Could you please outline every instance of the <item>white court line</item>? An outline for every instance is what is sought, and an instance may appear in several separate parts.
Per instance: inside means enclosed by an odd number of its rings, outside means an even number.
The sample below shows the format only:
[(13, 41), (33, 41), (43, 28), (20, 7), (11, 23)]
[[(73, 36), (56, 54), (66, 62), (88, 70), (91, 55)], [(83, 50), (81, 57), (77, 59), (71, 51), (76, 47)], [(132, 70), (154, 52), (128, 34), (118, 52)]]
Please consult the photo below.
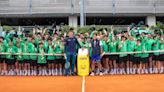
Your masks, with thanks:
[(85, 92), (85, 76), (83, 76), (82, 79), (82, 92)]

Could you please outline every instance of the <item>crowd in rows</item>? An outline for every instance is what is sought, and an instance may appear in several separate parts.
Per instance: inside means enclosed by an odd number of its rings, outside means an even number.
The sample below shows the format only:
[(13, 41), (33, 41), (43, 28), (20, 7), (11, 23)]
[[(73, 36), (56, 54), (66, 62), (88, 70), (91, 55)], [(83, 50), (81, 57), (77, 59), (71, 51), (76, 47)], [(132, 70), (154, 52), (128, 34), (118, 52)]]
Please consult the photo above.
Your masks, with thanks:
[[(142, 74), (163, 73), (164, 71), (164, 51), (163, 53), (164, 47), (164, 37), (163, 32), (155, 33), (151, 33), (147, 32), (137, 33), (132, 29), (125, 32), (118, 33), (105, 31), (100, 32), (94, 31), (90, 33), (84, 33), (86, 34), (78, 33), (74, 33), (75, 31), (74, 29), (70, 29), (67, 33), (63, 33), (59, 31), (58, 32), (38, 31), (34, 28), (30, 33), (26, 34), (23, 32), (16, 32), (14, 35), (9, 32), (5, 32), (4, 36), (0, 37), (0, 53), (10, 53), (12, 54), (0, 54), (0, 75), (19, 75), (23, 76), (32, 75), (34, 76), (39, 75), (76, 75), (77, 71), (76, 67), (76, 63), (77, 52), (79, 48), (84, 48), (89, 50), (88, 54), (90, 57), (91, 67), (90, 71), (90, 75), (96, 75), (119, 74)], [(116, 52), (125, 52), (125, 54), (104, 55), (104, 53), (114, 53)], [(69, 62), (74, 64), (71, 64), (70, 69), (65, 69), (65, 62)], [(47, 53), (48, 54), (66, 54), (66, 57), (62, 56), (43, 55)], [(126, 54), (126, 52), (134, 52), (137, 51), (143, 51), (143, 53), (130, 54)], [(156, 51), (157, 50), (162, 50), (158, 52), (148, 53), (144, 53), (144, 51)], [(29, 53), (28, 55), (20, 55), (22, 54), (16, 55), (11, 53)], [(29, 55), (33, 53), (37, 53), (42, 55)], [(75, 51), (76, 53), (71, 53)], [(71, 42), (72, 39), (74, 42)], [(78, 44), (73, 43), (75, 42)]]

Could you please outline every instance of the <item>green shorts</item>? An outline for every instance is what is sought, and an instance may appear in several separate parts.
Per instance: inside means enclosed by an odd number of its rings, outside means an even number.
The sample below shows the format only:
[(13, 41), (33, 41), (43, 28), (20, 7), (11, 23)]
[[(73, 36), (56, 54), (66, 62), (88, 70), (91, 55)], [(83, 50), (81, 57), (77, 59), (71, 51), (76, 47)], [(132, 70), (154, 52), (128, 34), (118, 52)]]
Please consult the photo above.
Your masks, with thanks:
[(134, 57), (134, 62), (133, 60), (134, 64), (140, 64), (141, 58), (139, 57)]
[(125, 57), (119, 57), (119, 63), (123, 62), (126, 63), (127, 61), (127, 56), (123, 56)]
[(5, 59), (1, 57), (0, 58), (0, 63), (3, 63)]
[(23, 64), (24, 63), (23, 60), (18, 60), (18, 61), (19, 64)]
[(143, 57), (145, 58), (141, 58), (141, 62), (144, 64), (148, 62), (149, 58), (148, 60), (148, 57)]
[(47, 66), (47, 63), (37, 63), (38, 66)]

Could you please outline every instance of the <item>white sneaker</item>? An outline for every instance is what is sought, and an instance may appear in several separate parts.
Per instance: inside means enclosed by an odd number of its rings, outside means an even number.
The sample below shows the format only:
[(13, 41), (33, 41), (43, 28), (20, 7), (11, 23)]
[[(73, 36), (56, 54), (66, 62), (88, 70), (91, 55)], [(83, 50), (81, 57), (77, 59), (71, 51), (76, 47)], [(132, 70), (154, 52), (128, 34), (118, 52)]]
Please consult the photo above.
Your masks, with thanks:
[(33, 70), (33, 76), (35, 76), (35, 70)]
[(45, 75), (48, 76), (47, 70), (45, 70)]
[(30, 74), (29, 76), (33, 76), (33, 69), (32, 71), (31, 69)]
[(123, 72), (121, 68), (119, 74), (121, 74), (122, 76)]
[(94, 76), (94, 72), (90, 72), (92, 73), (89, 75)]
[(61, 77), (64, 73), (63, 74), (63, 69), (61, 67), (60, 72)]
[(11, 75), (14, 76), (14, 71), (11, 71)]
[(106, 75), (108, 74), (108, 70), (106, 69), (105, 69), (103, 74)]
[(40, 69), (39, 72), (38, 76), (41, 76), (42, 75), (42, 71)]
[(130, 74), (130, 70), (129, 72), (128, 70), (126, 74)]
[(54, 68), (53, 73), (53, 75), (56, 75), (56, 70)]
[(20, 71), (19, 69), (16, 73), (16, 75), (20, 76)]
[(98, 74), (101, 76), (104, 74), (101, 72)]
[(7, 76), (10, 76), (11, 75), (11, 71), (8, 71), (7, 74)]
[(115, 69), (113, 69), (113, 74), (115, 75), (117, 70)]
[(156, 68), (154, 68), (154, 73), (157, 74), (158, 73), (158, 69)]
[(22, 76), (21, 70), (19, 70), (19, 75)]
[(54, 70), (51, 70), (51, 75), (54, 76), (55, 75)]
[(52, 72), (51, 74), (51, 70), (50, 69), (48, 73), (50, 73), (47, 75), (51, 76)]
[(55, 74), (57, 77), (58, 73), (58, 70), (56, 70)]
[(35, 71), (34, 69), (33, 72), (33, 76), (36, 76)]
[(31, 76), (35, 75), (34, 74), (34, 70), (31, 70)]
[(155, 68), (153, 68), (152, 71), (152, 73), (155, 73)]
[(161, 67), (160, 72), (161, 73), (163, 73), (164, 72), (163, 67)]
[(99, 69), (96, 70), (96, 75), (99, 75), (100, 73)]
[(20, 76), (24, 75), (23, 74), (23, 70), (20, 70)]
[(130, 68), (129, 74), (133, 74), (133, 70), (134, 69)]
[(148, 70), (146, 68), (145, 70), (145, 74), (148, 74)]
[(34, 70), (33, 75), (36, 76), (37, 74), (37, 70)]
[(22, 77), (23, 76), (24, 76), (25, 73), (24, 70), (21, 70)]
[(112, 75), (114, 74), (113, 69), (110, 71), (111, 76)]
[(137, 69), (137, 74), (140, 74), (140, 69)]
[(116, 69), (116, 74), (120, 74), (119, 69)]
[(4, 71), (2, 70), (1, 72), (1, 76), (3, 76), (4, 75)]
[(45, 76), (45, 73), (43, 69), (42, 72), (42, 76)]
[(130, 74), (130, 69), (128, 67), (126, 70), (127, 75), (128, 74)]
[(60, 76), (62, 76), (62, 70), (60, 70), (59, 73)]
[(16, 74), (15, 70), (14, 72), (13, 70), (13, 76), (17, 75)]
[(149, 73), (152, 74), (153, 73), (152, 68), (149, 68)]
[(110, 72), (110, 74), (113, 74), (113, 69), (111, 69)]
[(30, 76), (31, 74), (29, 69), (27, 75)]
[(33, 70), (33, 75), (36, 76), (36, 72), (37, 71)]
[(144, 74), (144, 70), (142, 68), (141, 73), (142, 74)]
[(132, 74), (136, 74), (136, 69), (133, 69), (133, 70)]
[(27, 76), (28, 73), (26, 69), (24, 72), (25, 77), (26, 76)]
[(124, 74), (126, 74), (125, 69), (123, 69), (122, 72)]

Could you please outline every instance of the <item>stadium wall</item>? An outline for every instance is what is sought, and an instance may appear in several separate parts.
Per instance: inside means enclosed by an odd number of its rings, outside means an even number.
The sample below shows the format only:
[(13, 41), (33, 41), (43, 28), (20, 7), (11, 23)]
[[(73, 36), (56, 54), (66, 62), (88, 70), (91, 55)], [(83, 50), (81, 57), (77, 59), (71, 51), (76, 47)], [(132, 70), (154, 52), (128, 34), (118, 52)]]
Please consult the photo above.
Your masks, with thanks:
[[(69, 25), (76, 26), (78, 25), (78, 22), (77, 22), (80, 11), (80, 0), (0, 0), (0, 17), (3, 18), (11, 18), (18, 17), (27, 18), (31, 17), (35, 18), (42, 17), (52, 17), (50, 18), (59, 17), (67, 17), (69, 21)], [(159, 16), (164, 16), (164, 0), (85, 0), (84, 5), (85, 3), (84, 13), (85, 11), (85, 17), (95, 17), (93, 16), (102, 17), (132, 17), (145, 17), (146, 19), (146, 21), (145, 22), (150, 26), (154, 24), (156, 19), (155, 18)]]

